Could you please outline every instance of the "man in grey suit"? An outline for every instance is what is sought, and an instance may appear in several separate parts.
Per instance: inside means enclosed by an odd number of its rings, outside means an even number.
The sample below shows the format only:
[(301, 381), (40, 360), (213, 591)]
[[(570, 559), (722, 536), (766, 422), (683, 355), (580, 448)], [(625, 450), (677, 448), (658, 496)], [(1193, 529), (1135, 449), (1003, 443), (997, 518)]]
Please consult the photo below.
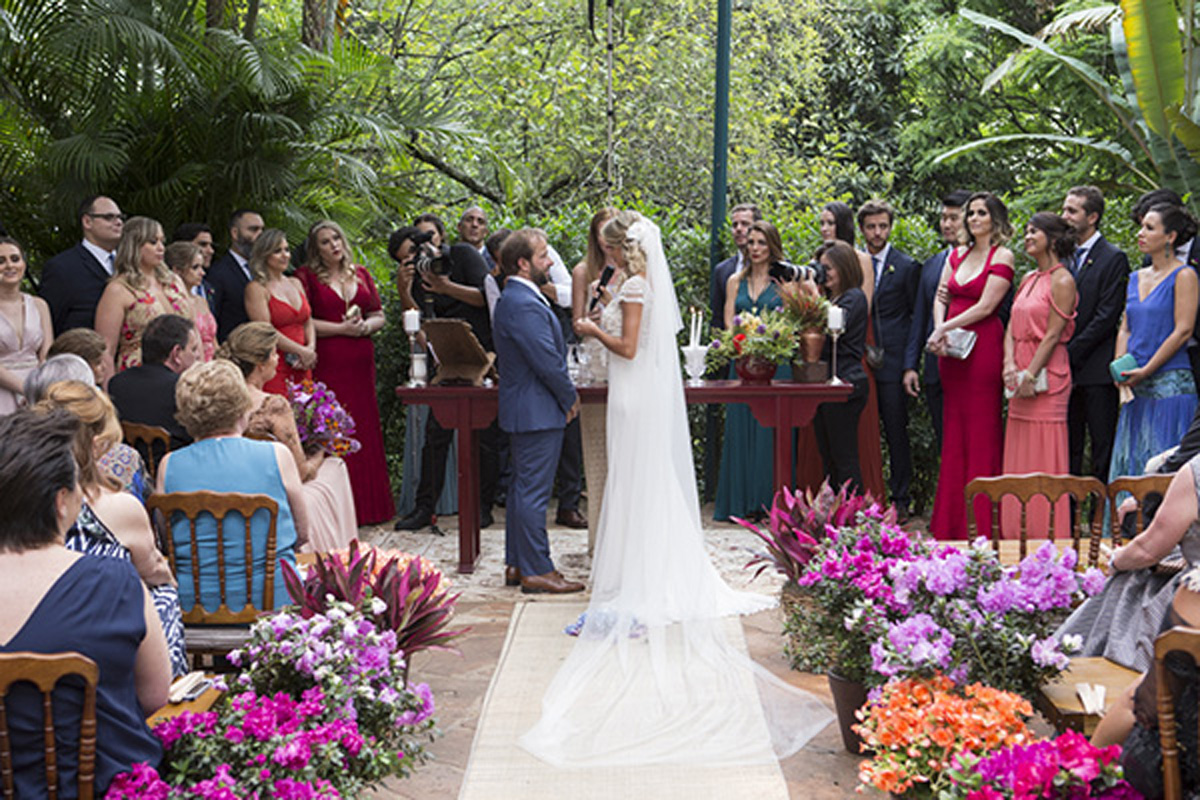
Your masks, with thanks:
[(72, 248), (57, 254), (47, 261), (41, 273), (40, 294), (50, 307), (53, 328), (56, 336), (71, 328), (93, 328), (96, 307), (114, 269), (115, 252), (121, 236), (125, 216), (116, 202), (107, 196), (92, 196), (84, 199), (78, 210), (84, 239)]

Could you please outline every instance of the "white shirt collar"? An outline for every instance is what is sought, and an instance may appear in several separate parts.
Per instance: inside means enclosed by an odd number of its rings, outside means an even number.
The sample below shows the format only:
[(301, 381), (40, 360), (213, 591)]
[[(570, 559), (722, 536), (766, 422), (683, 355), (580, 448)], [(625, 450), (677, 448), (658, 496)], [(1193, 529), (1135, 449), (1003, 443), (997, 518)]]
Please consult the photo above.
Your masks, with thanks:
[(110, 275), (113, 274), (114, 268), (113, 267), (112, 258), (115, 254), (114, 252), (105, 250), (99, 246), (85, 238), (82, 242), (83, 247), (95, 258)]
[(890, 251), (890, 243), (885, 243), (885, 247), (876, 254), (871, 254), (868, 250), (867, 252), (875, 268), (875, 286), (878, 287), (882, 275), (885, 270), (887, 258)]
[(550, 302), (535, 283), (528, 279), (517, 275), (507, 277), (506, 282), (514, 281), (528, 286), (535, 294), (538, 299), (548, 307), (550, 306)]

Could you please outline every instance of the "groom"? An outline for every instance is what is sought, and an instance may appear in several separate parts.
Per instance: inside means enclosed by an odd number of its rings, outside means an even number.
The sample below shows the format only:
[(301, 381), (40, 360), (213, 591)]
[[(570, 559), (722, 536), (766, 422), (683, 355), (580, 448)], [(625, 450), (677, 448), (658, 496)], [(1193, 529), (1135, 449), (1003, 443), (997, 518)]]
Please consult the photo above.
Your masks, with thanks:
[(524, 228), (509, 235), (500, 252), (501, 269), (506, 277), (503, 291), (493, 313), (493, 339), (501, 376), (499, 383), (499, 424), (511, 437), (512, 479), (506, 509), (506, 585), (520, 584), (524, 593), (567, 593), (583, 591), (584, 584), (567, 580), (553, 568), (545, 525), (546, 513), (561, 449), (565, 426), (578, 414), (579, 400), (567, 371), (565, 342), (560, 324), (539, 286), (545, 283), (551, 263), (546, 236), (541, 230)]

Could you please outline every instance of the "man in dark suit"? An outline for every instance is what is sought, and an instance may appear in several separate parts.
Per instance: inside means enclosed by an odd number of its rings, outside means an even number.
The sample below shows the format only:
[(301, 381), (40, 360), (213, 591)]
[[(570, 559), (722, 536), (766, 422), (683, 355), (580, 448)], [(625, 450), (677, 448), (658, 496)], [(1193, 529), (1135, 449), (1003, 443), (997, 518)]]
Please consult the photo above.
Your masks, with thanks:
[[(925, 344), (934, 327), (932, 310), (946, 262), (951, 251), (958, 244), (963, 222), (964, 205), (971, 194), (965, 190), (954, 190), (943, 198), (939, 225), (945, 248), (927, 260), (922, 266), (908, 342), (905, 351), (903, 383), (907, 393), (914, 398), (920, 395), (920, 384), (923, 378), (926, 398), (940, 455), (942, 437), (942, 393), (937, 356), (924, 351)], [(922, 376), (918, 376), (918, 368), (923, 361)]]
[(214, 289), (207, 276), (212, 264), (213, 258), (215, 252), (213, 234), (208, 224), (196, 222), (186, 222), (178, 225), (172, 235), (172, 242), (188, 242), (197, 246), (200, 250), (203, 258), (204, 276), (199, 285), (192, 290), (193, 294), (204, 298), (212, 311), (214, 302)]
[(192, 439), (175, 417), (176, 411), (175, 390), (179, 375), (193, 364), (203, 359), (202, 341), (192, 322), (180, 315), (166, 314), (155, 318), (147, 325), (142, 338), (142, 365), (123, 370), (110, 380), (108, 390), (122, 420), (165, 428), (171, 435), (171, 448), (175, 449), (191, 443)]
[(218, 340), (223, 341), (234, 328), (248, 320), (244, 299), (245, 288), (252, 278), (248, 264), (248, 260), (254, 243), (264, 228), (263, 218), (256, 212), (246, 209), (240, 209), (232, 214), (230, 221), (230, 248), (222, 258), (214, 263), (207, 276), (213, 290), (210, 304), (218, 324)]
[[(1069, 190), (1063, 202), (1062, 214), (1076, 229), (1079, 242), (1073, 266), (1077, 289), (1076, 330), (1067, 344), (1072, 381), (1068, 412), (1070, 472), (1076, 475), (1090, 474), (1106, 482), (1119, 411), (1118, 394), (1108, 369), (1113, 358), (1118, 329), (1125, 304), (1129, 267), (1127, 255), (1108, 242), (1098, 230), (1106, 203), (1101, 191), (1093, 186), (1078, 186)], [(1091, 466), (1085, 474), (1083, 461), (1085, 435), (1091, 439)]]
[(40, 294), (49, 305), (55, 336), (71, 328), (94, 327), (95, 309), (114, 270), (115, 254), (123, 228), (125, 218), (116, 202), (107, 196), (90, 196), (81, 203), (78, 211), (83, 231), (83, 240), (75, 246), (54, 256), (46, 262), (41, 273)]
[(506, 277), (505, 288), (495, 308), (494, 336), (498, 362), (502, 371), (498, 398), (500, 427), (510, 434), (513, 475), (506, 510), (506, 583), (519, 579), (523, 592), (565, 593), (583, 591), (584, 584), (567, 580), (553, 568), (545, 525), (546, 515), (566, 424), (578, 414), (580, 402), (566, 368), (566, 345), (559, 322), (539, 287), (546, 282), (550, 263), (546, 234), (533, 228), (514, 231), (501, 248), (501, 267)]
[(870, 200), (858, 209), (857, 221), (873, 263), (875, 284), (871, 312), (876, 347), (883, 349), (883, 363), (874, 369), (879, 411), (888, 445), (890, 460), (889, 490), (900, 524), (906, 523), (909, 513), (912, 460), (908, 429), (908, 401), (902, 381), (921, 267), (916, 260), (890, 245), (889, 240), (895, 214), (890, 204), (881, 200)]

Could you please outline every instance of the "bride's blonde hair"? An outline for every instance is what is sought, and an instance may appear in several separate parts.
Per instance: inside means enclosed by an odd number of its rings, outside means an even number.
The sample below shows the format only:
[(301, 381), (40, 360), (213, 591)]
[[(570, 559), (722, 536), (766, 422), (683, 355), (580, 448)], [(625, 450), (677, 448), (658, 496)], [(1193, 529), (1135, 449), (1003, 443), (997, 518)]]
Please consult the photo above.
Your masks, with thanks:
[(628, 230), (642, 217), (634, 211), (624, 210), (619, 212), (605, 223), (601, 231), (601, 239), (610, 246), (622, 248), (626, 262), (625, 269), (628, 276), (644, 274), (646, 267), (646, 255), (639, 242), (628, 237)]

